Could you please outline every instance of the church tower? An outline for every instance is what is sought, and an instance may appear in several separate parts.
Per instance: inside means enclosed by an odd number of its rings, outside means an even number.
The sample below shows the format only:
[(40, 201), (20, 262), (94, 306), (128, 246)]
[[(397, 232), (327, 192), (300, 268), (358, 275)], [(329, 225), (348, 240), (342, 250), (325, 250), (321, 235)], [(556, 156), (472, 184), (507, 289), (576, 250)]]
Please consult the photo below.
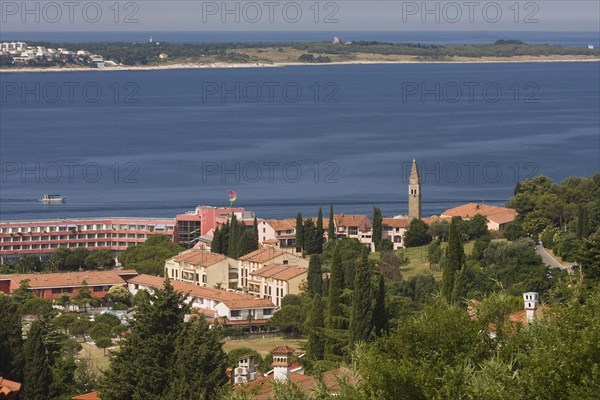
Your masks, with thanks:
[(419, 175), (417, 165), (415, 160), (413, 159), (411, 170), (411, 173), (409, 181), (409, 188), (408, 211), (408, 216), (412, 218), (421, 219), (421, 187)]

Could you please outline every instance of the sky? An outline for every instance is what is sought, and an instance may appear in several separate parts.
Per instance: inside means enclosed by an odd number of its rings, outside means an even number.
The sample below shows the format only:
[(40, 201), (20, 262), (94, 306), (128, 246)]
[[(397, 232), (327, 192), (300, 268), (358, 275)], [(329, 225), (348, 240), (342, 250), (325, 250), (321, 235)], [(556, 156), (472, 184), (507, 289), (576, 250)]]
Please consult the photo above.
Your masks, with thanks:
[(151, 32), (170, 31), (364, 31), (593, 31), (600, 32), (600, 0), (545, 0), (531, 1), (509, 0), (481, 1), (469, 0), (446, 1), (354, 0), (321, 1), (311, 0), (206, 1), (196, 0), (146, 0), (136, 1), (98, 0), (12, 1), (0, 0), (0, 37), (2, 32), (139, 31)]

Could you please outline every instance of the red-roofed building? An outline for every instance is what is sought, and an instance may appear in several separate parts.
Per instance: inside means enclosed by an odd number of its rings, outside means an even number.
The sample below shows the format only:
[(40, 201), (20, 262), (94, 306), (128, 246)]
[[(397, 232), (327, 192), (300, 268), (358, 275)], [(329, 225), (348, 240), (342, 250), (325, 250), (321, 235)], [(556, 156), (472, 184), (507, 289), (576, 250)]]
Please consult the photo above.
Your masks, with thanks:
[[(197, 312), (205, 315), (208, 320), (215, 320), (222, 324), (228, 325), (247, 326), (251, 324), (252, 326), (263, 325), (271, 318), (276, 308), (271, 300), (257, 298), (251, 295), (199, 286), (185, 282), (177, 281), (170, 281), (176, 291), (187, 294), (187, 300)], [(146, 290), (150, 292), (157, 288), (162, 288), (164, 284), (164, 278), (143, 274), (128, 280), (128, 290), (133, 296), (140, 290)]]
[(16, 400), (20, 391), (21, 385), (20, 383), (6, 379), (0, 377), (0, 400)]
[(109, 270), (107, 271), (80, 271), (60, 273), (0, 275), (0, 291), (6, 293), (10, 293), (18, 288), (23, 280), (28, 280), (28, 284), (35, 296), (48, 300), (53, 300), (58, 298), (62, 293), (66, 293), (73, 297), (77, 295), (81, 286), (83, 281), (86, 281), (92, 297), (101, 298), (106, 296), (110, 288), (115, 285), (121, 285), (125, 287), (128, 280), (138, 275), (135, 270)]
[(101, 400), (99, 396), (98, 397), (98, 392), (91, 392), (89, 393), (88, 393), (76, 396), (71, 399), (73, 400)]
[(481, 215), (487, 218), (488, 222), (488, 230), (493, 231), (503, 231), (506, 225), (514, 220), (518, 214), (514, 209), (473, 203), (469, 203), (445, 211), (439, 216), (443, 218), (460, 217), (467, 220), (470, 219), (476, 215)]
[(234, 289), (238, 287), (238, 269), (237, 260), (200, 248), (193, 248), (177, 255), (165, 261), (165, 276), (169, 276), (170, 279), (182, 281), (200, 286), (211, 287), (220, 287)]
[(265, 266), (255, 271), (250, 273), (248, 281), (248, 293), (272, 300), (275, 305), (280, 306), (282, 301), (283, 297), (289, 294), (300, 294), (300, 286), (307, 278), (307, 268), (294, 265), (273, 263)]
[(247, 254), (239, 258), (238, 263), (238, 284), (241, 289), (249, 290), (250, 275), (256, 271), (270, 264), (293, 265), (303, 268), (308, 268), (308, 260), (295, 253), (295, 251), (289, 251), (276, 247), (266, 246)]

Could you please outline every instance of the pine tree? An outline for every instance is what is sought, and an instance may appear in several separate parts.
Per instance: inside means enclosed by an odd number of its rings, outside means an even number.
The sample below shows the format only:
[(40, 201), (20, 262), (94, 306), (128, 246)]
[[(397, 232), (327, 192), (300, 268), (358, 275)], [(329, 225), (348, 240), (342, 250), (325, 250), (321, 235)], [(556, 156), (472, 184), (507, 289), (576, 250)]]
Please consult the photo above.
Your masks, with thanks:
[(210, 329), (205, 319), (202, 317), (186, 323), (176, 339), (172, 365), (171, 378), (168, 391), (164, 398), (174, 400), (209, 400), (217, 398), (217, 394), (222, 386), (227, 382), (226, 370), (227, 366), (227, 357), (223, 349), (219, 330)]
[(375, 250), (380, 250), (381, 246), (383, 228), (382, 223), (382, 216), (381, 211), (378, 207), (374, 207), (373, 215), (372, 232), (372, 240), (375, 246)]
[(308, 332), (308, 343), (307, 348), (308, 354), (311, 359), (322, 360), (324, 356), (325, 344), (323, 336), (324, 324), (324, 317), (322, 300), (321, 295), (317, 293), (312, 300), (310, 313), (307, 320)]
[(164, 289), (156, 289), (148, 301), (139, 304), (135, 319), (132, 324), (130, 332), (122, 342), (120, 351), (111, 359), (110, 366), (106, 373), (100, 393), (103, 400), (164, 399), (172, 377), (173, 357), (177, 337), (183, 327), (184, 316), (189, 313), (190, 307), (185, 300), (186, 295), (175, 291), (169, 281), (165, 280)]
[(352, 299), (352, 310), (350, 320), (350, 344), (353, 345), (360, 341), (367, 341), (373, 328), (371, 285), (371, 272), (369, 266), (367, 249), (364, 248), (361, 257), (361, 262), (357, 265), (357, 269), (355, 273), (354, 289)]
[(332, 241), (336, 239), (335, 234), (335, 226), (334, 215), (333, 206), (331, 203), (330, 208), (329, 214), (328, 229), (328, 241)]
[(315, 253), (320, 254), (323, 252), (324, 233), (323, 224), (323, 216), (322, 209), (320, 206), (318, 213), (315, 236)]
[(317, 294), (321, 295), (322, 291), (322, 275), (321, 260), (320, 256), (316, 255), (311, 255), (309, 263), (307, 277), (307, 293), (310, 299)]
[(441, 285), (441, 295), (449, 302), (453, 301), (452, 295), (454, 288), (454, 283), (457, 271), (458, 271), (464, 266), (465, 256), (463, 246), (458, 227), (460, 220), (457, 218), (453, 218), (449, 227), (448, 244), (445, 257), (443, 275)]
[(214, 253), (222, 253), (221, 246), (221, 231), (219, 227), (217, 226), (213, 232), (213, 239), (211, 243), (211, 252)]
[(24, 347), (24, 374), (22, 390), (22, 394), (25, 399), (45, 400), (50, 399), (50, 388), (52, 384), (52, 372), (48, 358), (47, 350), (44, 341), (45, 330), (43, 321), (34, 321), (31, 325)]
[(576, 228), (576, 232), (578, 239), (583, 239), (587, 238), (589, 234), (589, 230), (588, 215), (586, 207), (584, 204), (580, 204), (578, 208), (578, 215)]
[(466, 268), (464, 265), (460, 270), (455, 273), (455, 277), (454, 282), (451, 299), (453, 303), (461, 302), (460, 301), (465, 299), (467, 295), (467, 273)]
[(295, 227), (296, 233), (296, 246), (300, 247), (304, 250), (304, 233), (303, 228), (304, 224), (302, 216), (300, 212), (298, 212), (296, 219), (296, 229)]
[(374, 332), (377, 336), (381, 336), (389, 331), (388, 316), (385, 303), (385, 280), (382, 274), (379, 278), (378, 289), (376, 293), (374, 308), (373, 313), (373, 326)]
[(21, 382), (22, 380), (22, 362), (23, 342), (22, 335), (21, 314), (19, 311), (19, 306), (12, 296), (0, 295), (0, 375), (4, 378)]

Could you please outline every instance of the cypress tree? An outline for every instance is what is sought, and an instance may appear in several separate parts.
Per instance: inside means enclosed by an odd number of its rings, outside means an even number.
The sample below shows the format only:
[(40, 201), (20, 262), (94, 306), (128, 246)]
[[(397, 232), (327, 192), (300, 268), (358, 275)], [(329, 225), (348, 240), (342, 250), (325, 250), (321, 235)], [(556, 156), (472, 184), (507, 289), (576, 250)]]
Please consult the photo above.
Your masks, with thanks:
[(185, 324), (176, 340), (169, 389), (164, 398), (175, 400), (187, 400), (191, 399), (204, 400), (215, 399), (222, 386), (227, 382), (226, 370), (227, 366), (227, 357), (222, 347), (222, 343), (219, 330), (210, 329), (205, 319), (202, 317)]
[(453, 300), (452, 294), (454, 289), (454, 283), (457, 271), (458, 271), (464, 266), (465, 256), (462, 242), (458, 228), (458, 223), (461, 221), (457, 218), (453, 218), (450, 224), (448, 239), (448, 246), (446, 250), (446, 254), (444, 264), (443, 275), (441, 285), (441, 294), (448, 302), (452, 302)]
[(296, 246), (300, 247), (304, 250), (304, 241), (303, 220), (302, 216), (300, 212), (298, 212), (296, 219), (296, 226), (295, 230), (296, 230), (295, 234), (296, 238)]
[(222, 253), (221, 246), (221, 232), (219, 227), (217, 226), (213, 233), (213, 239), (211, 243), (211, 252), (214, 253)]
[(229, 241), (229, 224), (223, 224), (221, 228), (220, 233), (220, 237), (219, 244), (221, 252), (219, 253), (226, 255), (230, 254), (229, 253), (229, 247), (228, 249)]
[(311, 255), (309, 263), (307, 277), (307, 295), (311, 298), (317, 294), (321, 295), (322, 291), (322, 275), (321, 260), (320, 256), (316, 255)]
[(580, 204), (578, 207), (578, 215), (576, 229), (576, 234), (579, 239), (584, 239), (588, 237), (589, 233), (588, 221), (587, 210), (584, 204)]
[(0, 375), (4, 378), (21, 382), (22, 380), (22, 361), (23, 343), (22, 334), (21, 315), (19, 311), (19, 306), (12, 296), (0, 295)]
[(320, 206), (318, 213), (315, 236), (315, 253), (321, 254), (323, 250), (324, 233), (323, 224), (323, 216), (322, 209)]
[(308, 319), (307, 324), (309, 332), (308, 333), (308, 347), (307, 345), (308, 354), (311, 359), (322, 360), (324, 356), (325, 347), (325, 343), (323, 339), (324, 319), (323, 307), (321, 295), (317, 293), (313, 298), (311, 304), (311, 310)]
[(259, 239), (258, 222), (256, 217), (254, 217), (253, 226), (253, 234), (254, 238), (253, 239), (254, 245), (252, 251), (257, 250), (259, 246)]
[(379, 278), (378, 289), (376, 294), (373, 315), (373, 326), (374, 332), (377, 336), (381, 336), (389, 331), (389, 327), (388, 318), (387, 312), (385, 304), (385, 283), (384, 276), (380, 274)]
[(352, 296), (352, 310), (350, 320), (350, 344), (352, 345), (360, 341), (367, 341), (373, 328), (372, 309), (371, 280), (370, 279), (371, 273), (368, 262), (368, 253), (366, 248), (364, 248), (361, 257), (361, 262), (357, 265), (357, 269), (355, 273), (354, 290)]
[(333, 251), (331, 262), (328, 297), (328, 319), (327, 324), (329, 328), (338, 329), (342, 329), (345, 327), (339, 323), (339, 318), (342, 314), (341, 303), (341, 297), (344, 285), (343, 268), (342, 270), (341, 256), (339, 250), (336, 245)]
[(335, 234), (335, 226), (334, 215), (333, 206), (331, 203), (329, 212), (328, 231), (328, 241), (332, 241), (336, 239)]
[(22, 394), (25, 399), (46, 400), (50, 398), (50, 388), (52, 384), (52, 372), (48, 358), (47, 350), (44, 341), (45, 329), (42, 322), (38, 321), (34, 321), (31, 325), (24, 347), (24, 374), (22, 390)]
[(318, 246), (316, 229), (312, 218), (307, 218), (302, 229), (303, 231), (303, 244), (305, 254), (317, 254)]
[(382, 217), (381, 210), (375, 206), (373, 211), (372, 236), (372, 240), (375, 246), (375, 250), (380, 250), (381, 246), (383, 226), (382, 225)]
[(228, 246), (228, 256), (233, 258), (237, 258), (240, 256), (239, 251), (239, 243), (241, 236), (240, 228), (238, 224), (237, 219), (233, 212), (231, 217), (229, 225), (230, 225), (229, 229)]
[(452, 293), (451, 300), (454, 303), (458, 302), (464, 299), (467, 295), (467, 275), (466, 268), (464, 265), (460, 270), (456, 272), (454, 282)]

